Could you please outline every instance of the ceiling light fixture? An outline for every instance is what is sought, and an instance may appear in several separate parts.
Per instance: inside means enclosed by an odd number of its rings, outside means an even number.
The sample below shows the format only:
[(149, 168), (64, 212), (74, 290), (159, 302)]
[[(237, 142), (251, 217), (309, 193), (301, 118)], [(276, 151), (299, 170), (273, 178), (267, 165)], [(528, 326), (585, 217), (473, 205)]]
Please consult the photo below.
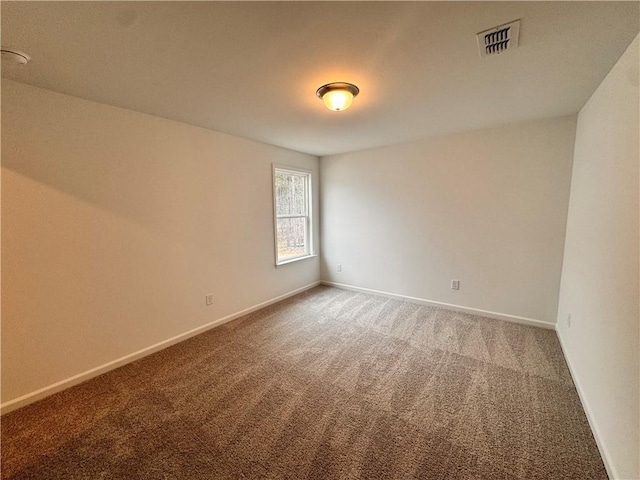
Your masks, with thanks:
[(23, 52), (17, 50), (6, 48), (1, 48), (1, 58), (4, 60), (10, 60), (23, 65), (27, 64), (31, 59), (29, 55)]
[(339, 111), (346, 110), (351, 104), (354, 97), (358, 95), (359, 91), (358, 87), (352, 84), (343, 82), (334, 82), (322, 86), (316, 91), (316, 95), (323, 100), (324, 103), (327, 108), (333, 111)]

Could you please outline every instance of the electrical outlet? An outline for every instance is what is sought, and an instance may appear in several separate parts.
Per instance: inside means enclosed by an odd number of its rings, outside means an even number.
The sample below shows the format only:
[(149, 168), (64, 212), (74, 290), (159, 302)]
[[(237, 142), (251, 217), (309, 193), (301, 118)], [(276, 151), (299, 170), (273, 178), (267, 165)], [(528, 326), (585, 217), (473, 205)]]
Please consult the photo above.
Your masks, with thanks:
[(458, 280), (451, 280), (451, 289), (454, 290), (459, 290), (460, 286), (460, 281)]
[(337, 272), (342, 272), (342, 266), (341, 264), (337, 264)]
[(206, 306), (210, 306), (213, 305), (213, 294), (209, 294), (205, 296), (205, 302)]
[(570, 312), (567, 316), (567, 327), (570, 328), (571, 326), (571, 316)]

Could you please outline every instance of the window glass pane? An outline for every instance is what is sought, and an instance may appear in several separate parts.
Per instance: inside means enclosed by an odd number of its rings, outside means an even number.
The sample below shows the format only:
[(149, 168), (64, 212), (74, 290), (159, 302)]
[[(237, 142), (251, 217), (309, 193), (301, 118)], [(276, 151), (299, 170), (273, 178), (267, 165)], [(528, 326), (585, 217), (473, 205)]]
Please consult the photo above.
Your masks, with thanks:
[(312, 253), (311, 228), (311, 221), (310, 188), (311, 176), (309, 172), (297, 171), (295, 167), (290, 168), (278, 168), (274, 166), (274, 191), (276, 234), (276, 264), (302, 257), (306, 257)]
[(306, 187), (307, 189), (306, 175), (300, 175), (276, 171), (275, 177), (276, 199), (276, 216), (293, 215), (306, 215), (307, 211), (306, 198), (307, 200)]
[(306, 229), (306, 218), (278, 218), (277, 223), (278, 255), (279, 260), (283, 260), (289, 257), (301, 256), (307, 254)]

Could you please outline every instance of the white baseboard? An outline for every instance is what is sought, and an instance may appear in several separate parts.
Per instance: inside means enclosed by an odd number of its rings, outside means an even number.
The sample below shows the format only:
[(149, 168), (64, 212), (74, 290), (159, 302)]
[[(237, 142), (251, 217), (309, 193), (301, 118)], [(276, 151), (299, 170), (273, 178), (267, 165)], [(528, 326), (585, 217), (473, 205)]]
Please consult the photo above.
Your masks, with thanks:
[(610, 479), (621, 479), (616, 470), (613, 464), (608, 450), (603, 440), (591, 409), (571, 362), (564, 344), (560, 331), (556, 327), (556, 333), (566, 362), (575, 386), (584, 411), (598, 448), (608, 475)]
[(317, 281), (250, 307), (206, 324), (158, 343), (112, 361), (24, 395), (1, 404), (0, 409), (0, 415), (7, 413), (76, 385), (156, 352), (216, 327), (302, 292), (318, 285), (322, 282)]
[(479, 309), (414, 297), (382, 291), (333, 282), (327, 281), (320, 281), (324, 285), (331, 286), (343, 289), (393, 298), (419, 304), (438, 307), (449, 310), (477, 315), (490, 318), (549, 329), (555, 329), (555, 323), (507, 314), (483, 310)]

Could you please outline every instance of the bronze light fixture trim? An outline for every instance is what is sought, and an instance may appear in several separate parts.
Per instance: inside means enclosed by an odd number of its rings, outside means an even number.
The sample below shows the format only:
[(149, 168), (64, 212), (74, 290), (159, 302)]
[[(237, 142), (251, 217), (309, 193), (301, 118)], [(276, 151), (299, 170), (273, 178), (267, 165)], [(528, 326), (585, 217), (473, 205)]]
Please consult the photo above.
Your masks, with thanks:
[(19, 50), (13, 48), (5, 47), (1, 47), (1, 58), (4, 60), (9, 60), (19, 64), (24, 65), (28, 63), (32, 59), (29, 55)]

